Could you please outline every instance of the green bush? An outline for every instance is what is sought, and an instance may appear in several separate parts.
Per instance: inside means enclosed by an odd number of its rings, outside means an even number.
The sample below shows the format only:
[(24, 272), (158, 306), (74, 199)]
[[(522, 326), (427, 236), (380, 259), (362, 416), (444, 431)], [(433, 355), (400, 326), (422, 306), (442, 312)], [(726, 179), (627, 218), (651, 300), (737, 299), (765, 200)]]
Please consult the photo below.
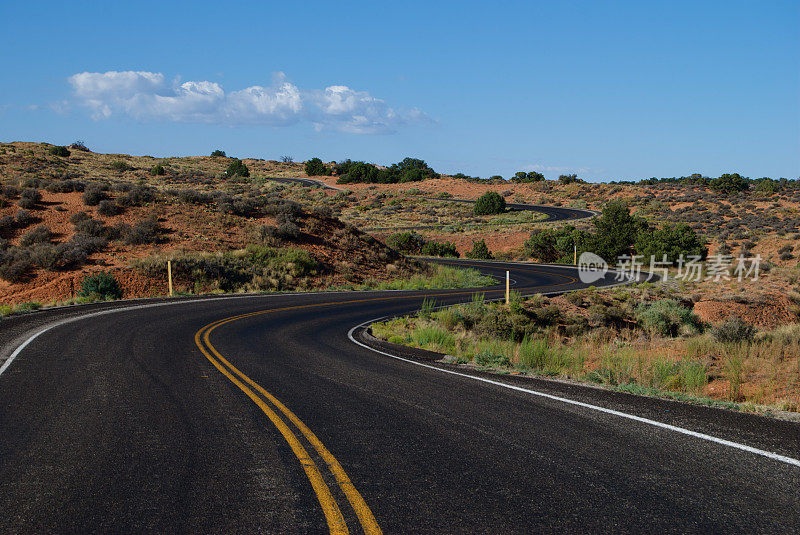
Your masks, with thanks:
[(114, 170), (121, 172), (123, 172), (133, 169), (127, 162), (120, 160), (116, 160), (110, 163), (110, 167)]
[(219, 149), (215, 149), (210, 155), (212, 157), (226, 157), (226, 155), (225, 151)]
[(479, 215), (485, 215), (496, 214), (504, 212), (506, 208), (506, 203), (504, 198), (495, 192), (487, 192), (477, 199), (474, 205), (473, 210), (474, 214)]
[(555, 232), (551, 229), (542, 229), (532, 233), (529, 239), (524, 242), (524, 252), (527, 257), (534, 258), (544, 262), (550, 263), (555, 262), (563, 255), (557, 248), (557, 242)]
[(639, 232), (635, 244), (636, 253), (643, 256), (646, 264), (652, 256), (657, 261), (661, 261), (666, 255), (667, 261), (675, 263), (681, 255), (685, 257), (692, 256), (706, 257), (708, 250), (706, 244), (691, 227), (684, 223), (674, 225), (667, 223), (661, 229), (653, 230), (647, 229)]
[(544, 175), (536, 171), (528, 172), (521, 171), (516, 173), (510, 180), (511, 182), (518, 183), (527, 183), (540, 182), (545, 180)]
[(242, 177), (249, 177), (250, 175), (249, 169), (247, 168), (246, 164), (239, 159), (236, 158), (231, 161), (226, 170), (226, 175), (229, 177), (239, 176)]
[(432, 241), (427, 243), (422, 247), (421, 254), (427, 256), (446, 257), (457, 258), (460, 256), (454, 244), (449, 242), (438, 242)]
[(69, 157), (71, 153), (65, 146), (54, 146), (49, 149), (49, 154), (61, 157)]
[(420, 254), (423, 248), (426, 244), (426, 240), (421, 236), (414, 232), (398, 232), (390, 235), (386, 240), (386, 244), (390, 247), (400, 252), (407, 254)]
[(666, 337), (673, 337), (698, 333), (702, 331), (702, 323), (698, 316), (675, 300), (669, 299), (664, 299), (651, 303), (643, 303), (636, 308), (636, 318), (647, 330)]
[(492, 259), (493, 257), (489, 250), (487, 245), (483, 239), (473, 242), (473, 246), (472, 250), (466, 253), (467, 258), (478, 259)]
[(755, 327), (738, 317), (732, 316), (713, 328), (711, 332), (713, 337), (717, 342), (724, 343), (748, 343), (752, 341), (755, 335), (756, 331)]
[(154, 176), (160, 176), (165, 175), (166, 171), (165, 167), (161, 164), (159, 163), (152, 167), (150, 171), (150, 174)]
[(311, 176), (328, 176), (332, 174), (332, 170), (324, 164), (320, 158), (315, 157), (305, 162), (305, 166), (304, 167), (306, 175)]
[(723, 174), (718, 178), (710, 180), (709, 185), (712, 189), (728, 194), (746, 191), (750, 188), (750, 183), (748, 180), (737, 173), (732, 173), (728, 174)]
[(575, 183), (580, 183), (584, 180), (579, 179), (576, 174), (563, 174), (558, 177), (559, 183), (565, 185)]
[[(408, 157), (385, 169), (380, 169), (375, 165), (358, 161), (346, 160), (336, 165), (336, 174), (341, 176), (336, 182), (343, 184), (350, 183), (403, 183), (419, 181), (440, 177), (424, 160)], [(307, 174), (311, 174), (307, 167)]]
[(123, 297), (123, 292), (116, 278), (111, 274), (104, 272), (99, 273), (85, 277), (82, 282), (78, 293), (79, 297), (103, 299), (104, 300), (119, 299)]

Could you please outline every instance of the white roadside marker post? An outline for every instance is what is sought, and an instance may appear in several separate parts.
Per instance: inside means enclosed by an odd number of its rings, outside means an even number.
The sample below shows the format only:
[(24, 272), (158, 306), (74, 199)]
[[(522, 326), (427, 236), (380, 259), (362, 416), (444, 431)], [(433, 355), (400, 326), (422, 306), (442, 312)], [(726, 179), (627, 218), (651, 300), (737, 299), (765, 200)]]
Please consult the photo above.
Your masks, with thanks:
[(510, 305), (510, 271), (506, 270), (506, 306)]

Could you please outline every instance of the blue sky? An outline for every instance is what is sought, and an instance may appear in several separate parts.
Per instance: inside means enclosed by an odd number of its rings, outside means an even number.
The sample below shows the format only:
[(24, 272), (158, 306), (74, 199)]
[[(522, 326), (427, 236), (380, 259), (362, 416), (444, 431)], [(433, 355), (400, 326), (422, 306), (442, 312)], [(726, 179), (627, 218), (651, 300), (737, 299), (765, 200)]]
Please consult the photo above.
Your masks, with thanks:
[(165, 156), (207, 154), (217, 147), (239, 157), (352, 158), (388, 164), (409, 155), (423, 158), (438, 170), (484, 176), (536, 169), (550, 178), (569, 171), (591, 180), (633, 179), (700, 172), (713, 177), (732, 170), (753, 177), (800, 176), (800, 1), (418, 2), (14, 2), (3, 5), (0, 33), (3, 67), (0, 83), (0, 141), (31, 140), (65, 144), (81, 138), (95, 151)]

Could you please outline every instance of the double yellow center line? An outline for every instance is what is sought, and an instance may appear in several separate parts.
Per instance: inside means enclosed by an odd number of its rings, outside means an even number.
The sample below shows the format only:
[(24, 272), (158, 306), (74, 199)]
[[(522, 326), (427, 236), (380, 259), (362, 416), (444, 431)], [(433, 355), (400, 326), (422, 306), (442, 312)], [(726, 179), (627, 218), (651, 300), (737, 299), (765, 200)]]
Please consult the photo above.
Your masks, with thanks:
[(350, 533), (341, 511), (318, 467), (296, 434), (281, 416), (278, 411), (302, 434), (325, 462), (329, 471), (353, 508), (365, 534), (378, 534), (382, 532), (370, 509), (345, 472), (341, 465), (310, 429), (290, 410), (274, 396), (232, 364), (219, 353), (210, 341), (210, 334), (217, 327), (236, 320), (275, 311), (303, 307), (286, 307), (235, 316), (216, 321), (201, 328), (195, 335), (195, 343), (212, 365), (239, 388), (259, 407), (275, 426), (287, 442), (303, 468), (317, 497), (326, 519), (330, 532), (334, 534)]
[[(353, 509), (365, 534), (378, 534), (382, 532), (372, 512), (338, 461), (307, 426), (289, 409), (273, 395), (245, 374), (219, 353), (210, 340), (211, 333), (220, 326), (242, 319), (274, 312), (375, 301), (383, 301), (403, 299), (421, 299), (425, 295), (398, 295), (386, 297), (346, 300), (282, 307), (231, 316), (208, 324), (197, 331), (194, 338), (196, 345), (213, 366), (251, 399), (271, 421), (285, 439), (303, 468), (319, 501), (331, 533), (340, 534), (349, 533), (343, 514), (321, 472), (296, 433), (286, 420), (304, 437), (326, 464), (327, 468)], [(474, 289), (468, 291), (449, 292), (432, 294), (436, 296), (464, 295), (474, 293)]]

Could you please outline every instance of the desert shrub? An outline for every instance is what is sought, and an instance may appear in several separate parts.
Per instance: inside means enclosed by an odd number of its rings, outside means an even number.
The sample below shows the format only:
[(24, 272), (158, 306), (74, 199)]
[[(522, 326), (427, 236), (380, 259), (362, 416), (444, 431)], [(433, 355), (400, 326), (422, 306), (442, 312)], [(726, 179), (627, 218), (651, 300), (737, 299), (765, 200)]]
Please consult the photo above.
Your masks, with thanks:
[(133, 245), (150, 244), (158, 243), (164, 230), (155, 218), (140, 221), (136, 223), (131, 227), (126, 229), (123, 237), (126, 243)]
[(112, 274), (104, 272), (100, 272), (83, 278), (78, 295), (81, 297), (101, 299), (105, 300), (118, 299), (122, 298), (123, 292), (118, 280)]
[(20, 238), (20, 246), (27, 247), (35, 244), (51, 242), (52, 237), (52, 233), (47, 225), (40, 225), (23, 234)]
[(300, 235), (300, 230), (297, 224), (289, 221), (281, 222), (277, 227), (277, 237), (285, 239), (297, 239)]
[[(259, 245), (250, 245), (244, 250), (219, 253), (193, 254), (184, 254), (172, 257), (174, 277), (178, 280), (187, 280), (199, 286), (211, 286), (227, 292), (242, 290), (258, 291), (287, 289), (295, 286), (298, 278), (316, 274), (319, 265), (306, 251), (289, 248), (275, 248)], [(163, 273), (164, 258), (153, 257), (136, 262), (136, 267), (146, 273)]]
[(120, 203), (125, 206), (141, 206), (153, 201), (155, 198), (155, 191), (153, 188), (143, 185), (137, 185), (132, 187), (123, 195), (119, 199)]
[(398, 232), (390, 235), (386, 240), (386, 244), (390, 247), (400, 252), (408, 254), (419, 254), (426, 243), (426, 240), (421, 236), (414, 232)]
[(80, 211), (71, 215), (69, 220), (73, 225), (77, 225), (78, 223), (82, 221), (91, 219), (91, 216), (84, 211)]
[(1, 187), (0, 188), (0, 194), (5, 197), (10, 199), (15, 198), (21, 193), (19, 188), (12, 186), (6, 185)]
[(474, 205), (473, 210), (474, 214), (479, 215), (485, 215), (496, 214), (504, 212), (506, 208), (505, 199), (496, 192), (487, 192), (477, 199)]
[(158, 163), (150, 169), (150, 175), (155, 176), (161, 176), (165, 175), (166, 171), (166, 169), (162, 164)]
[(441, 242), (429, 241), (421, 248), (421, 254), (427, 256), (448, 257), (457, 258), (460, 256), (454, 244), (449, 242)]
[(277, 216), (281, 214), (289, 214), (293, 216), (296, 216), (302, 213), (302, 208), (298, 203), (290, 200), (278, 198), (271, 198), (263, 205), (263, 212), (267, 215)]
[(467, 258), (478, 259), (492, 259), (493, 257), (486, 244), (484, 239), (473, 242), (473, 246), (472, 250), (466, 253)]
[(226, 152), (222, 150), (218, 149), (216, 149), (209, 155), (212, 157), (226, 157)]
[(90, 149), (85, 145), (84, 141), (80, 140), (77, 140), (71, 144), (69, 148), (77, 150), (84, 152), (90, 152)]
[(99, 202), (97, 209), (97, 213), (102, 216), (114, 216), (123, 213), (124, 209), (123, 207), (117, 204), (112, 200), (105, 199)]
[(250, 173), (248, 168), (244, 162), (237, 158), (234, 158), (229, 164), (226, 170), (226, 175), (229, 177), (239, 176), (242, 177), (249, 177)]
[(37, 219), (28, 211), (23, 209), (19, 209), (16, 213), (14, 217), (15, 226), (20, 228), (24, 228), (33, 223)]
[(110, 168), (114, 170), (119, 172), (123, 172), (131, 170), (132, 166), (126, 162), (121, 160), (115, 160), (110, 163)]
[(79, 181), (69, 180), (53, 181), (45, 187), (45, 190), (51, 193), (69, 193), (75, 191), (83, 191), (84, 187), (83, 183)]
[(304, 168), (306, 175), (311, 176), (326, 176), (331, 175), (331, 169), (324, 164), (320, 158), (314, 157), (305, 162)]
[(320, 206), (314, 208), (311, 213), (313, 217), (320, 219), (329, 219), (333, 217), (333, 210), (328, 206)]
[(650, 303), (642, 303), (636, 310), (636, 317), (646, 329), (662, 336), (671, 337), (682, 335), (695, 334), (702, 331), (702, 322), (693, 312), (676, 301), (671, 299), (663, 299)]
[(0, 261), (0, 278), (11, 283), (16, 283), (22, 281), (26, 276), (32, 267), (30, 260), (26, 257), (23, 258), (11, 256)]
[(49, 149), (48, 153), (55, 156), (64, 157), (70, 157), (70, 151), (64, 146), (54, 146)]
[(202, 192), (192, 189), (182, 190), (177, 193), (177, 198), (182, 202), (201, 205), (205, 204), (209, 204), (214, 201), (213, 196), (208, 193)]
[(22, 190), (18, 204), (22, 208), (27, 209), (31, 209), (35, 207), (36, 203), (40, 201), (42, 196), (38, 189), (34, 188), (26, 188)]
[(10, 216), (11, 215), (8, 215), (0, 217), (0, 233), (8, 233), (14, 230), (16, 223), (14, 217)]
[(103, 200), (107, 198), (106, 192), (99, 186), (93, 184), (87, 187), (82, 195), (82, 199), (85, 205), (90, 206), (96, 206)]
[[(101, 251), (105, 247), (107, 243), (104, 238), (96, 236), (92, 236), (82, 232), (78, 232), (67, 242), (56, 245), (48, 258), (51, 258), (51, 264), (47, 266), (40, 264), (50, 269), (62, 269), (78, 267), (86, 262), (88, 258), (92, 253)], [(49, 252), (42, 251), (42, 255)]]
[(53, 270), (58, 266), (60, 255), (59, 247), (50, 243), (39, 243), (29, 248), (29, 258), (32, 263), (46, 269)]
[(256, 227), (253, 233), (253, 239), (258, 242), (265, 245), (274, 245), (276, 241), (281, 239), (278, 235), (278, 230), (276, 226), (272, 225), (261, 225)]
[(755, 336), (756, 330), (754, 326), (737, 317), (732, 316), (721, 323), (713, 327), (711, 331), (713, 337), (717, 342), (724, 343), (747, 343), (752, 341)]

